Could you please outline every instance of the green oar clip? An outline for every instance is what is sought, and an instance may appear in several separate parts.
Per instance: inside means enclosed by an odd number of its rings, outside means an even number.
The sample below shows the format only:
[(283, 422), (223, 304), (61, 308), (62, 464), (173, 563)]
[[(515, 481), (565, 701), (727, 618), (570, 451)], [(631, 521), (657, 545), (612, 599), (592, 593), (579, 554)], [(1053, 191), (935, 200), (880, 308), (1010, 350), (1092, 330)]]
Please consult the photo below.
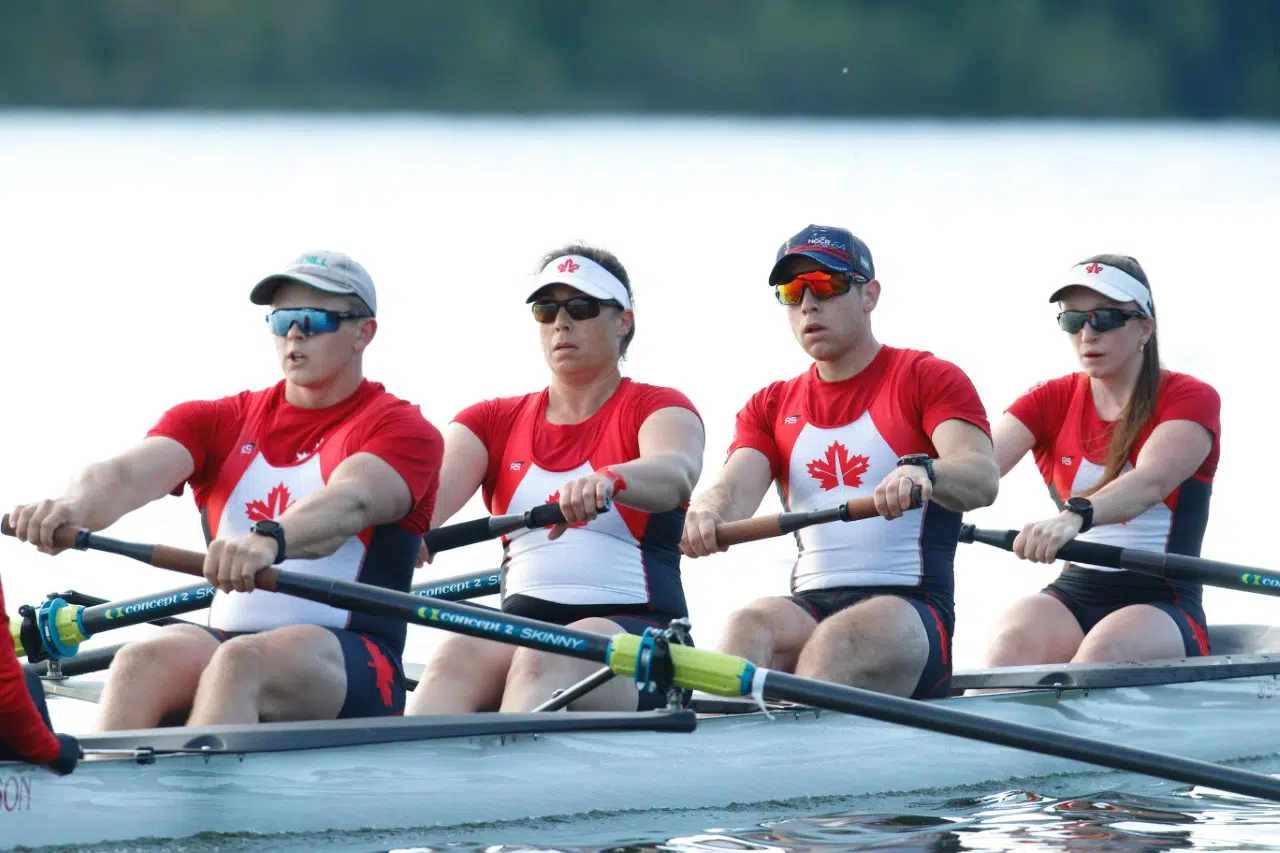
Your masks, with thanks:
[(13, 641), (17, 655), (26, 655), (28, 662), (38, 663), (44, 660), (60, 660), (72, 657), (76, 654), (79, 645), (87, 640), (91, 635), (84, 627), (82, 617), (85, 608), (69, 604), (60, 597), (44, 601), (38, 608), (26, 604), (19, 608), (20, 622), (12, 628)]

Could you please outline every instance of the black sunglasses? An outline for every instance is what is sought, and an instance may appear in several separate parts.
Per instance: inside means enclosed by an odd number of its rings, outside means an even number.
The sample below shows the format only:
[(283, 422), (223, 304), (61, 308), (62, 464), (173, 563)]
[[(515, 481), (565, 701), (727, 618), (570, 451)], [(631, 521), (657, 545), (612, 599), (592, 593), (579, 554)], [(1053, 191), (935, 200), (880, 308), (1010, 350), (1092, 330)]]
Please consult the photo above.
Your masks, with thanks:
[(598, 317), (602, 305), (608, 305), (621, 308), (621, 304), (613, 300), (601, 300), (591, 297), (574, 297), (569, 299), (560, 301), (542, 300), (532, 303), (531, 307), (534, 318), (537, 322), (545, 324), (554, 322), (562, 306), (572, 320), (579, 321)]
[(1068, 310), (1060, 312), (1057, 317), (1058, 325), (1062, 330), (1072, 334), (1079, 333), (1087, 322), (1096, 333), (1104, 333), (1124, 326), (1130, 318), (1142, 318), (1146, 315), (1138, 311), (1115, 308), (1101, 308), (1090, 311)]

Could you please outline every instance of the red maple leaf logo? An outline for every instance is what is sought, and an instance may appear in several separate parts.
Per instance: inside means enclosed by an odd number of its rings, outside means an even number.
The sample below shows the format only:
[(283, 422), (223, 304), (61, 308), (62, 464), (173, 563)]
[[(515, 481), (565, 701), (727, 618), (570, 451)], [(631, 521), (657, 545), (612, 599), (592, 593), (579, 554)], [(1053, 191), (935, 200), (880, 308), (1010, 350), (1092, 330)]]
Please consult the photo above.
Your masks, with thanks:
[(1085, 271), (1092, 274), (1100, 274), (1102, 270), (1102, 266), (1096, 262), (1086, 266)]
[[(560, 499), (560, 492), (558, 490), (548, 497), (546, 504), (558, 504)], [(569, 525), (569, 527), (578, 528), (586, 526), (586, 522), (580, 522)], [(553, 525), (548, 525), (547, 528), (551, 527)]]
[(290, 498), (289, 492), (282, 482), (269, 491), (265, 504), (262, 500), (255, 500), (246, 504), (246, 512), (249, 519), (255, 521), (273, 520), (281, 515), (294, 503)]
[(558, 271), (562, 273), (574, 273), (580, 268), (580, 264), (576, 263), (571, 259), (567, 259), (557, 267)]
[(360, 636), (368, 651), (370, 659), (367, 666), (374, 670), (375, 682), (385, 707), (389, 708), (393, 707), (393, 698), (392, 689), (395, 679), (395, 671), (386, 656), (379, 647), (366, 637)]
[(850, 457), (845, 446), (835, 441), (827, 450), (825, 456), (808, 463), (807, 470), (819, 483), (824, 490), (833, 490), (842, 484), (851, 487), (861, 486), (862, 481), (860, 475), (865, 474), (869, 466), (868, 457), (859, 455)]

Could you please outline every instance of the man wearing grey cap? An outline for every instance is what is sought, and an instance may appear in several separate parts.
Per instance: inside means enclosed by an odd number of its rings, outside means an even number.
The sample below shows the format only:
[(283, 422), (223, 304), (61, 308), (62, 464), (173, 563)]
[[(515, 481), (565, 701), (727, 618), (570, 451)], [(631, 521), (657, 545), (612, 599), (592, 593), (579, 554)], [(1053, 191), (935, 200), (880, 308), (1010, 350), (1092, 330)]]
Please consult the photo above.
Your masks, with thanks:
[(54, 555), (53, 532), (64, 525), (98, 531), (149, 502), (191, 485), (209, 543), (203, 573), (221, 592), (213, 598), (208, 626), (174, 625), (124, 647), (115, 657), (101, 701), (99, 724), (105, 730), (147, 728), (176, 717), (191, 725), (392, 715), (403, 711), (405, 692), (401, 661), (406, 629), (404, 622), (371, 617), (271, 592), (253, 590), (256, 571), (276, 563), (296, 572), (408, 591), (420, 543), (432, 513), (443, 448), (442, 436), (415, 407), (362, 377), (362, 355), (376, 334), (376, 292), (367, 270), (344, 254), (319, 250), (302, 255), (281, 272), (264, 278), (251, 290), (251, 302), (272, 307), (267, 317), (285, 379), (270, 388), (215, 400), (184, 402), (165, 413), (142, 442), (112, 459), (87, 467), (62, 496), (17, 507), (11, 515), (18, 537)]

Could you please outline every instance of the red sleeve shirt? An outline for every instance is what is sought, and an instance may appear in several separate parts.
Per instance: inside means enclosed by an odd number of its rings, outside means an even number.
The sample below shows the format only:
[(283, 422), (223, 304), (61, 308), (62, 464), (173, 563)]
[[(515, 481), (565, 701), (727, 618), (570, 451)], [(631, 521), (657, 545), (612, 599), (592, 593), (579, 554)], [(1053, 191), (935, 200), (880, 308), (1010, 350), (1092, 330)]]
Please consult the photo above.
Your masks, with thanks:
[(60, 752), (60, 744), (46, 726), (27, 689), (23, 672), (16, 655), (4, 601), (3, 589), (0, 585), (0, 698), (0, 740), (15, 753), (32, 763), (47, 764), (55, 760)]
[[(1035, 439), (1033, 451), (1047, 483), (1063, 459), (1079, 455), (1096, 464), (1104, 463), (1109, 447), (1111, 422), (1101, 420), (1094, 407), (1087, 374), (1081, 372), (1038, 383), (1006, 409), (1027, 427)], [(1155, 429), (1162, 423), (1174, 420), (1187, 420), (1202, 426), (1212, 435), (1212, 448), (1193, 477), (1209, 483), (1215, 474), (1220, 452), (1220, 397), (1213, 387), (1189, 375), (1172, 371), (1163, 371), (1153, 415), (1140, 433), (1129, 455), (1129, 464), (1135, 464), (1141, 450)]]
[(738, 413), (736, 417), (733, 437), (727, 456), (731, 456), (738, 448), (750, 448), (761, 452), (768, 459), (771, 471), (775, 479), (779, 478), (781, 470), (781, 456), (773, 432), (780, 400), (784, 393), (787, 382), (775, 382), (755, 393)]
[(381, 384), (365, 380), (352, 396), (325, 409), (310, 409), (289, 405), (284, 399), (284, 382), (260, 392), (246, 392), (216, 400), (187, 402), (169, 409), (147, 435), (168, 437), (181, 443), (192, 456), (195, 468), (189, 480), (202, 510), (228, 458), (234, 454), (247, 420), (262, 419), (263, 429), (256, 434), (259, 449), (271, 464), (279, 466), (309, 453), (329, 436), (345, 426), (341, 458), (365, 451), (379, 457), (400, 474), (414, 499), (414, 507), (400, 524), (420, 536), (428, 528), (435, 498), (444, 444), (439, 431), (422, 416), (419, 407), (390, 395)]
[(958, 419), (971, 423), (990, 436), (990, 427), (978, 393), (965, 373), (957, 366), (925, 352), (883, 346), (869, 366), (849, 379), (826, 383), (819, 378), (815, 365), (805, 374), (790, 380), (773, 383), (755, 394), (738, 414), (729, 454), (745, 446), (765, 454), (776, 480), (783, 474), (785, 449), (778, 444), (778, 427), (793, 423), (807, 419), (817, 425), (829, 427), (853, 423), (868, 410), (884, 418), (883, 431), (898, 453), (925, 452), (936, 456), (931, 437), (936, 428), (945, 420)]

